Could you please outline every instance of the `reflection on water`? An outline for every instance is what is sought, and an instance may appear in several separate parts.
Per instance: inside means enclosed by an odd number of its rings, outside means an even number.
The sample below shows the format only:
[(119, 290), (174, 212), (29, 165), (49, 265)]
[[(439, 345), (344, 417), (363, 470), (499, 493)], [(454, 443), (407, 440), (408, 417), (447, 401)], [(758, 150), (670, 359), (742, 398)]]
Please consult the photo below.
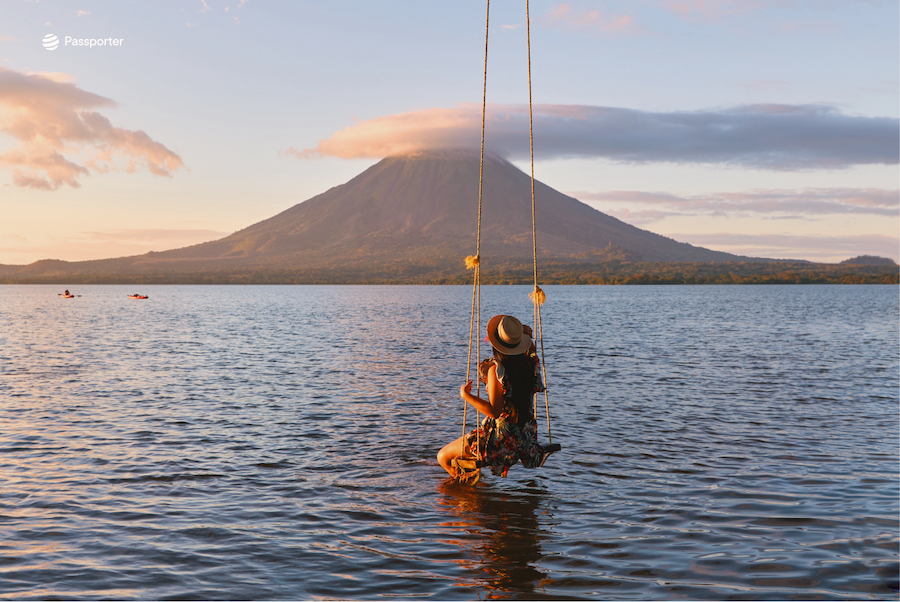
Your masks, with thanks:
[[(61, 302), (56, 287), (0, 285), (0, 598), (233, 599), (387, 598), (484, 599), (897, 599), (900, 462), (900, 303), (896, 287), (791, 286), (705, 287), (548, 287), (544, 318), (554, 440), (564, 447), (539, 470), (513, 466), (506, 480), (487, 474), (474, 489), (449, 484), (434, 457), (441, 446), (459, 435), (471, 290), (466, 287), (146, 286), (150, 300), (128, 302), (124, 286), (83, 286), (79, 298)], [(528, 287), (487, 287), (483, 312), (529, 315)]]
[(543, 556), (540, 544), (542, 533), (537, 515), (542, 501), (542, 492), (534, 483), (515, 493), (494, 490), (489, 484), (480, 483), (475, 486), (461, 485), (449, 479), (439, 485), (438, 506), (450, 515), (450, 520), (441, 524), (461, 530), (461, 537), (449, 540), (463, 551), (459, 562), (476, 575), (469, 586), (484, 593), (480, 599), (516, 597), (531, 599), (544, 598), (543, 592), (548, 575), (538, 568)]

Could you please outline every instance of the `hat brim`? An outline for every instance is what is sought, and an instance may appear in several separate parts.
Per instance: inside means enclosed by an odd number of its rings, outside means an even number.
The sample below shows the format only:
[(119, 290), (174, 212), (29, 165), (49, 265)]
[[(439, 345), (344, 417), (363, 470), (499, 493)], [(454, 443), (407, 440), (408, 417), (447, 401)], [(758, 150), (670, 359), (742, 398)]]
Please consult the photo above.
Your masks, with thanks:
[(487, 325), (487, 338), (493, 348), (505, 355), (516, 355), (524, 353), (531, 347), (532, 343), (531, 337), (524, 333), (521, 336), (519, 343), (512, 348), (499, 339), (497, 331), (499, 323), (506, 315), (501, 315), (493, 316), (489, 321)]

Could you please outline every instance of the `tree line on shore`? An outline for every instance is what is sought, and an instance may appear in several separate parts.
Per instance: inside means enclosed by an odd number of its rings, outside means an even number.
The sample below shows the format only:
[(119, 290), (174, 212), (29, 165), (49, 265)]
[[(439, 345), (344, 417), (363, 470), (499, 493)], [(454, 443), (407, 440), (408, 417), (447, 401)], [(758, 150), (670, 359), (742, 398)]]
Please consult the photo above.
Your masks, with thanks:
[[(601, 263), (569, 263), (549, 262), (538, 267), (538, 281), (542, 284), (642, 285), (779, 284), (900, 284), (900, 270), (899, 266), (875, 265), (820, 264), (801, 262), (740, 263), (644, 262), (625, 262), (613, 261)], [(349, 268), (217, 270), (123, 274), (81, 273), (19, 277), (9, 275), (0, 278), (2, 284), (469, 284), (473, 278), (471, 272), (409, 262), (398, 262), (390, 265)], [(483, 264), (481, 278), (483, 284), (528, 284), (534, 281), (531, 262), (512, 260), (494, 266)]]

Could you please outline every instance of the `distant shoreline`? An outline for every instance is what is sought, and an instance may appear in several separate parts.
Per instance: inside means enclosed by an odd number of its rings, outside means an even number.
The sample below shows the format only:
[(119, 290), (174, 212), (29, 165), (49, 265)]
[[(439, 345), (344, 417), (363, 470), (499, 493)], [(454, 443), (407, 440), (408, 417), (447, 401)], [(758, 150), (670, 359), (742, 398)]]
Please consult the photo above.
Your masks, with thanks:
[[(819, 264), (804, 262), (750, 263), (630, 262), (582, 263), (548, 262), (538, 267), (539, 284), (630, 285), (853, 284), (900, 284), (900, 266), (844, 264)], [(450, 285), (471, 284), (472, 272), (434, 266), (399, 263), (380, 267), (319, 269), (245, 269), (110, 274), (73, 271), (35, 275), (11, 273), (9, 269), (21, 266), (0, 266), (0, 284), (131, 284), (393, 284)], [(519, 262), (507, 262), (494, 266), (483, 266), (481, 278), (483, 284), (529, 284), (533, 283), (532, 266)]]

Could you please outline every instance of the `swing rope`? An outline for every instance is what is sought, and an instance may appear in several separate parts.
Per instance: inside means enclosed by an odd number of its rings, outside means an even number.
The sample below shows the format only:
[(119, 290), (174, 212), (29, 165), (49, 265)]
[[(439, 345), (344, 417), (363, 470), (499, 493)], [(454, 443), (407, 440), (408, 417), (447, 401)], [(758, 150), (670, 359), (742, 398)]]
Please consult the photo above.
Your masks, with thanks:
[[(474, 269), (473, 284), (472, 307), (468, 348), (466, 381), (471, 380), (472, 355), (473, 341), (481, 331), (481, 292), (480, 269), (480, 252), (482, 213), (484, 158), (486, 114), (486, 97), (488, 62), (489, 22), (490, 0), (486, 1), (485, 45), (484, 62), (483, 91), (480, 162), (479, 173), (478, 202), (476, 243), (476, 255), (466, 257), (466, 269)], [(465, 439), (467, 427), (467, 404), (464, 399), (463, 438), (461, 445), (461, 456), (465, 455)], [(476, 343), (476, 366), (480, 366), (480, 345)], [(480, 375), (476, 374), (476, 396), (480, 396)], [(476, 429), (476, 448), (480, 456), (480, 435)]]
[[(542, 329), (541, 308), (546, 299), (546, 295), (538, 285), (537, 266), (536, 221), (536, 213), (534, 163), (533, 114), (532, 91), (531, 47), (530, 38), (530, 0), (526, 0), (526, 18), (529, 114), (529, 131), (531, 174), (531, 194), (533, 249), (533, 268), (534, 288), (529, 297), (532, 301), (534, 306), (534, 324), (538, 330), (541, 355), (540, 360), (542, 369), (541, 374), (544, 392), (548, 435), (548, 442), (552, 444), (552, 437), (550, 425), (549, 398), (547, 390), (546, 365), (544, 361), (544, 341)], [(535, 414), (536, 412), (536, 399), (535, 401)]]
[[(480, 156), (476, 245), (476, 255), (465, 257), (466, 269), (474, 269), (471, 316), (468, 346), (466, 380), (471, 380), (473, 340), (476, 351), (476, 366), (480, 366), (480, 346), (476, 340), (481, 333), (481, 304), (480, 251), (482, 218), (486, 109), (490, 0), (486, 0), (485, 48)], [(548, 442), (552, 445), (552, 440), (546, 371), (544, 359), (544, 340), (542, 326), (541, 305), (547, 300), (544, 292), (538, 285), (537, 266), (536, 219), (536, 205), (534, 165), (533, 116), (531, 63), (530, 22), (530, 1), (526, 0), (527, 44), (529, 113), (529, 132), (531, 171), (531, 197), (534, 289), (529, 295), (534, 307), (534, 322), (540, 343), (540, 356), (542, 387), (544, 391), (548, 437)], [(467, 404), (464, 400), (463, 425), (463, 436), (461, 446), (461, 457), (465, 455), (465, 442), (467, 427)], [(477, 457), (480, 457), (480, 434), (476, 428), (476, 442)], [(477, 374), (476, 396), (480, 395), (480, 378)]]

